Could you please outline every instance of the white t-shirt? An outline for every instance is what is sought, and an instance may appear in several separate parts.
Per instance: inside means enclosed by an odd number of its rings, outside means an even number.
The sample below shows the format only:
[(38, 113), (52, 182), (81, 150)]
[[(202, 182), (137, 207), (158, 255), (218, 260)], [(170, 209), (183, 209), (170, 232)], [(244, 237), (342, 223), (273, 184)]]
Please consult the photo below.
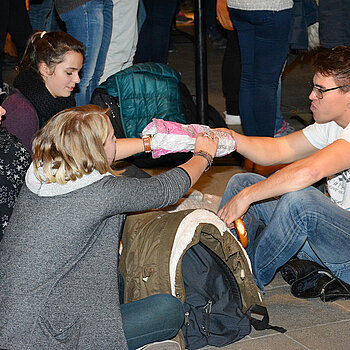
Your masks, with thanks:
[[(314, 147), (321, 149), (339, 139), (343, 139), (350, 143), (350, 124), (344, 129), (333, 121), (328, 123), (322, 124), (315, 123), (303, 129), (303, 133)], [(345, 210), (350, 211), (350, 168), (340, 173), (336, 174), (328, 178), (327, 182), (330, 198), (337, 204)]]

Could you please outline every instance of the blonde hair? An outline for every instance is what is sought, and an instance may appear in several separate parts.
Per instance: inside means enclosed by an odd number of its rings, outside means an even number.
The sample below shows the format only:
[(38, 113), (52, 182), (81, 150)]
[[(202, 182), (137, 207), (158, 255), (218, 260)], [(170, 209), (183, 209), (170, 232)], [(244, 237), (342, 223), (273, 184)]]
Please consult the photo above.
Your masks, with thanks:
[[(63, 184), (80, 178), (85, 174), (89, 174), (96, 169), (102, 174), (109, 172), (113, 173), (107, 159), (104, 147), (108, 134), (108, 110), (94, 105), (86, 105), (72, 108), (61, 111), (51, 118), (47, 123), (37, 134), (33, 142), (33, 157), (34, 171), (37, 178), (42, 181), (53, 182)], [(42, 179), (38, 170), (39, 166), (43, 168), (43, 172), (45, 179)]]

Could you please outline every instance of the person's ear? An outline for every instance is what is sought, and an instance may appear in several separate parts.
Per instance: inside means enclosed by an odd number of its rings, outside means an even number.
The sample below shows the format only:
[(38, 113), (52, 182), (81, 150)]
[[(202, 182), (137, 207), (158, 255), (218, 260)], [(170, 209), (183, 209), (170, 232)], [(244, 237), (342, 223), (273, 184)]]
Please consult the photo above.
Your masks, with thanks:
[(347, 108), (350, 109), (350, 91), (348, 91), (347, 93), (346, 91), (346, 96)]
[(50, 69), (45, 62), (41, 62), (39, 65), (39, 72), (42, 77), (49, 77), (47, 76), (51, 75), (51, 71)]

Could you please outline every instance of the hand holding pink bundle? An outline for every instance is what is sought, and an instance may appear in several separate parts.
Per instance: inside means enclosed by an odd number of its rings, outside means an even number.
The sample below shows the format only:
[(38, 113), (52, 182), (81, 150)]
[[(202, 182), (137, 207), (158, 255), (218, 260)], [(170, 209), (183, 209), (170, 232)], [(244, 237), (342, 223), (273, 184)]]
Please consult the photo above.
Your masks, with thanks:
[(213, 132), (215, 137), (219, 138), (218, 148), (215, 156), (220, 157), (224, 156), (236, 150), (236, 139), (230, 134), (220, 130), (211, 129), (209, 126), (196, 124), (182, 124), (174, 122), (162, 120), (163, 119), (153, 119), (153, 121), (147, 125), (142, 132), (142, 136), (152, 135), (151, 147), (152, 151), (152, 157), (157, 158), (163, 155), (171, 153), (194, 151), (195, 144), (197, 135), (201, 133), (206, 133)]

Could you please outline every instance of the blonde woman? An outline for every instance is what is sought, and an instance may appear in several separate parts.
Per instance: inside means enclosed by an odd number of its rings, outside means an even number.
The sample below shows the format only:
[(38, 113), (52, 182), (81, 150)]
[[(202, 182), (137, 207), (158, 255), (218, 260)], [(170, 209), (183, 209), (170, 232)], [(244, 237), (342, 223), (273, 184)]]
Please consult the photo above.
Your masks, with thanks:
[(144, 151), (144, 144), (142, 139), (116, 139), (106, 111), (97, 106), (87, 105), (66, 110), (54, 116), (38, 133), (33, 143), (33, 162), (29, 169), (5, 236), (0, 245), (0, 348), (9, 349), (97, 349), (102, 350), (136, 348), (148, 343), (168, 339), (175, 336), (183, 321), (182, 303), (170, 295), (157, 295), (119, 307), (117, 265), (119, 239), (126, 213), (164, 207), (175, 202), (186, 193), (208, 166), (217, 149), (217, 141), (210, 135), (201, 135), (197, 138), (194, 156), (184, 164), (161, 175), (145, 179), (128, 178), (114, 175), (110, 165), (114, 160)]

